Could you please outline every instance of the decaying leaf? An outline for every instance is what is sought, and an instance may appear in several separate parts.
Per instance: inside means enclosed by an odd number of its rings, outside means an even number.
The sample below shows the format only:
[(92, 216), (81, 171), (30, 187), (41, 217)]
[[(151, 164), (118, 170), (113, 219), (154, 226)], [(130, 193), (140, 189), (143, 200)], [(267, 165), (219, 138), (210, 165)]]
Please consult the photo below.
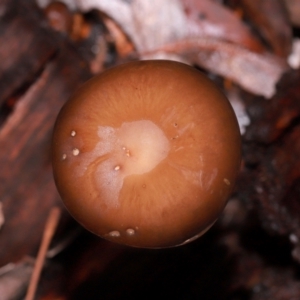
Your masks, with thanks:
[(298, 27), (300, 26), (300, 1), (298, 0), (284, 0), (285, 3), (287, 7), (290, 18), (290, 19), (293, 24), (294, 25)]
[(298, 69), (300, 66), (300, 40), (299, 38), (295, 38), (293, 42), (292, 50), (288, 58), (288, 62), (291, 68), (296, 69)]
[(96, 0), (78, 0), (78, 8), (83, 11), (88, 11), (92, 9), (97, 9), (108, 15), (115, 20), (132, 40), (137, 50), (142, 52), (152, 50), (163, 45), (167, 42), (171, 42), (175, 40), (183, 38), (187, 34), (185, 25), (186, 19), (180, 0), (160, 0), (144, 1), (134, 0), (130, 1), (116, 0), (104, 0), (100, 1)]
[(190, 39), (164, 46), (160, 51), (175, 53), (185, 56), (188, 56), (188, 60), (203, 67), (212, 72), (228, 78), (232, 80), (246, 90), (254, 94), (263, 96), (269, 98), (275, 94), (276, 90), (276, 84), (284, 72), (289, 68), (285, 61), (277, 57), (270, 54), (260, 54), (252, 52), (246, 49), (233, 44), (213, 39), (198, 39)]
[(193, 37), (209, 37), (231, 42), (244, 47), (252, 51), (259, 52), (263, 52), (265, 48), (255, 35), (251, 31), (249, 27), (244, 23), (241, 20), (234, 12), (217, 2), (209, 0), (181, 0), (184, 6), (187, 18), (188, 36)]
[(15, 264), (14, 263), (10, 263), (0, 268), (0, 300), (17, 300), (22, 299), (26, 291), (27, 286), (29, 282), (31, 273), (33, 269), (34, 261), (35, 260), (27, 258)]
[[(95, 9), (107, 15), (118, 24), (132, 42), (139, 58), (144, 59), (172, 59), (198, 65), (212, 72), (230, 79), (249, 92), (269, 98), (275, 94), (276, 84), (282, 75), (288, 68), (287, 63), (275, 55), (266, 54), (265, 47), (244, 22), (228, 8), (214, 1), (176, 0), (165, 0), (145, 1), (133, 0), (129, 1), (117, 0), (112, 1), (108, 0), (99, 1), (95, 0), (77, 0), (77, 9), (86, 12)], [(282, 30), (272, 30), (272, 23), (266, 25), (264, 33), (277, 54), (287, 54), (290, 48), (290, 38), (291, 32), (282, 12), (282, 26)], [(280, 43), (284, 43), (283, 52), (280, 52)], [(264, 16), (263, 20), (270, 20)]]
[[(0, 266), (11, 261), (16, 261), (27, 255), (34, 255), (40, 242), (45, 218), (48, 214), (49, 208), (55, 205), (62, 206), (54, 184), (51, 167), (50, 150), (52, 130), (58, 111), (76, 87), (91, 76), (84, 61), (67, 41), (63, 42), (59, 35), (55, 34), (47, 24), (43, 14), (38, 9), (33, 1), (27, 1), (9, 0), (5, 10), (2, 9), (0, 39), (4, 47), (0, 47), (1, 59), (10, 61), (11, 67), (0, 68), (1, 90), (7, 92), (7, 98), (24, 88), (12, 110), (2, 124), (0, 132), (0, 161), (1, 169), (0, 176), (1, 180), (0, 189), (1, 201), (5, 210), (5, 224), (0, 231)], [(8, 100), (2, 92), (0, 96), (5, 104)], [(69, 216), (65, 213), (66, 223)]]
[(287, 10), (285, 4), (283, 0), (276, 0), (278, 1), (270, 0), (242, 0), (241, 3), (244, 8), (244, 12), (251, 20), (255, 27), (256, 26), (257, 30), (261, 35), (268, 43), (273, 51), (278, 55), (283, 57), (287, 57), (291, 51), (292, 43), (292, 28), (291, 28)]

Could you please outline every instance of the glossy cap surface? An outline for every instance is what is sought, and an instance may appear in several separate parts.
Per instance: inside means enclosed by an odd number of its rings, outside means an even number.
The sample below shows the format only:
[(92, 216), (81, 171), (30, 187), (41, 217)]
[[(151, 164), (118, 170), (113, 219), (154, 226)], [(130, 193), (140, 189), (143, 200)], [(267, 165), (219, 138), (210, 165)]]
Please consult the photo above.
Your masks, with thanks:
[(239, 129), (236, 118), (229, 102), (210, 80), (194, 68), (181, 63), (166, 61), (140, 61), (126, 64), (113, 68), (93, 78), (83, 85), (62, 109), (56, 122), (53, 139), (53, 161), (54, 175), (58, 190), (67, 208), (77, 221), (89, 230), (106, 239), (131, 246), (155, 248), (175, 246), (189, 241), (205, 232), (216, 220), (223, 209), (233, 189), (241, 158), (241, 143)]

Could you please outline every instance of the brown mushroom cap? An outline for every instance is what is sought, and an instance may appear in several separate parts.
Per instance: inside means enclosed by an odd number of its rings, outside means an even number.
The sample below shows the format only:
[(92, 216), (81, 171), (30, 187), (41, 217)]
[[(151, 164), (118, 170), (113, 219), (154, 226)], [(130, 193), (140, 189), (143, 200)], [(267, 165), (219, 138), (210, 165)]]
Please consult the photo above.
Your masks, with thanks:
[(185, 243), (202, 234), (212, 226), (225, 206), (228, 198), (232, 192), (240, 164), (241, 154), (241, 140), (237, 120), (229, 102), (210, 80), (195, 69), (182, 63), (158, 60), (133, 62), (115, 67), (93, 78), (83, 85), (61, 110), (55, 126), (53, 141), (53, 164), (55, 181), (59, 192), (67, 208), (77, 221), (90, 231), (106, 239), (131, 246), (152, 248), (173, 246)]

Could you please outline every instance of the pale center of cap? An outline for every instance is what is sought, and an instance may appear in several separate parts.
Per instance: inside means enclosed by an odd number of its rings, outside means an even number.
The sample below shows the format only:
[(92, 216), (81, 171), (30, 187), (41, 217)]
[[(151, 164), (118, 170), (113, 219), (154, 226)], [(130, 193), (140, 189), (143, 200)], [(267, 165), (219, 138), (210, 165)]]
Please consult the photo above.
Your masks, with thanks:
[(164, 133), (158, 126), (151, 121), (147, 120), (139, 120), (141, 121), (127, 122), (123, 123), (120, 128), (116, 130), (117, 146), (120, 150), (118, 154), (121, 164), (120, 168), (124, 167), (124, 171), (126, 175), (137, 174), (142, 174), (150, 171), (160, 163), (163, 159), (167, 157), (170, 147), (169, 142)]

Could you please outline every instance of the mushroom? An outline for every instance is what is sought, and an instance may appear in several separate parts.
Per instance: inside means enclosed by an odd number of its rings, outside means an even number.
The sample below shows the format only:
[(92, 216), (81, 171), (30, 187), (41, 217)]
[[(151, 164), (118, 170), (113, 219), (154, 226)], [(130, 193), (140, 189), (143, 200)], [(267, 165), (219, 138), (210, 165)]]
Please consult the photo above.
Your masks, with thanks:
[(199, 71), (183, 63), (161, 60), (129, 62), (108, 70), (86, 82), (62, 108), (56, 122), (53, 138), (53, 165), (55, 182), (66, 207), (76, 220), (93, 233), (111, 241), (136, 247), (153, 248), (171, 247), (184, 244), (200, 236), (208, 230), (218, 218), (233, 190), (241, 159), (241, 140), (238, 124), (230, 103), (214, 84)]

